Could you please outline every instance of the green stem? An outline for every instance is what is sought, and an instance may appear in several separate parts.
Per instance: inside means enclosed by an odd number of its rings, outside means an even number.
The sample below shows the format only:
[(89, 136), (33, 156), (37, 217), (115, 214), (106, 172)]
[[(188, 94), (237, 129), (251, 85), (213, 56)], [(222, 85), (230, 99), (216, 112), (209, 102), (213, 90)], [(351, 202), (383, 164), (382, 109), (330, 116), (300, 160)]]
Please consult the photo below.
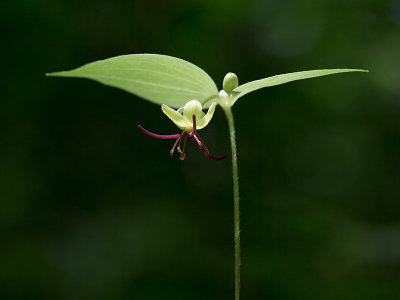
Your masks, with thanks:
[(235, 300), (239, 300), (240, 296), (240, 220), (239, 197), (239, 190), (237, 158), (236, 140), (234, 122), (233, 115), (230, 107), (223, 107), (228, 121), (229, 126), (231, 147), (232, 157), (232, 170), (233, 180), (234, 202), (234, 227), (235, 259)]

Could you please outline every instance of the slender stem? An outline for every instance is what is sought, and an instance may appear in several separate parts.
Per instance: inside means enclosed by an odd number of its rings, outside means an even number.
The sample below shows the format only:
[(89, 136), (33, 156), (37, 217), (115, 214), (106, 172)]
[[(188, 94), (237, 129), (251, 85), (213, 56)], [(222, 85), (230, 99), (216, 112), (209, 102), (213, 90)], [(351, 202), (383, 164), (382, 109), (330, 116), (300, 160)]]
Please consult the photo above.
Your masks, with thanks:
[(239, 185), (237, 159), (236, 139), (233, 115), (230, 107), (223, 107), (225, 113), (228, 121), (229, 126), (231, 147), (232, 155), (232, 170), (233, 180), (234, 202), (234, 227), (235, 259), (235, 300), (239, 300), (240, 296), (240, 220), (239, 197)]

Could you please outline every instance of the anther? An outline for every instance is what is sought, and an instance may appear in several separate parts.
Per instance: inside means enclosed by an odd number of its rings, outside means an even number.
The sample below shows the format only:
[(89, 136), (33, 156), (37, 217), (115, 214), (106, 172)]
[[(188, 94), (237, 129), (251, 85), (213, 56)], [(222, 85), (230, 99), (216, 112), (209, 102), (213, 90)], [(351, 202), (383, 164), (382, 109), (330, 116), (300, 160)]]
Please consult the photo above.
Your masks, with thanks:
[[(180, 146), (180, 145), (182, 138), (186, 136), (186, 133), (184, 129), (181, 133), (182, 134), (179, 134), (177, 139), (174, 144), (173, 147), (170, 152), (170, 155), (173, 156), (173, 154), (177, 145), (178, 145), (178, 148), (177, 149), (179, 153), (181, 153)], [(178, 144), (179, 141), (179, 146)]]

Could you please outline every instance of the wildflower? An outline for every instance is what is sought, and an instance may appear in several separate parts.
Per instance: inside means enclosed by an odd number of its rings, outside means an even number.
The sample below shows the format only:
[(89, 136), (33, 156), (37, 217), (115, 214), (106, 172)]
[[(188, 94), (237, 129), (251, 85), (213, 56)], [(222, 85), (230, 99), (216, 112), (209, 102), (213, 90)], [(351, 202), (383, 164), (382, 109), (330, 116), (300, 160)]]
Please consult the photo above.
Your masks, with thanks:
[(185, 106), (180, 108), (176, 111), (166, 105), (162, 104), (162, 110), (182, 131), (181, 133), (169, 135), (161, 135), (149, 132), (140, 125), (137, 127), (146, 134), (153, 137), (161, 139), (176, 139), (176, 140), (170, 152), (172, 157), (176, 149), (180, 154), (180, 160), (185, 160), (185, 149), (187, 137), (189, 137), (205, 156), (214, 160), (223, 160), (228, 156), (216, 157), (211, 155), (203, 140), (198, 133), (197, 130), (204, 128), (210, 121), (214, 113), (217, 102), (213, 102), (209, 108), (206, 115), (202, 110), (202, 106), (200, 102), (196, 100), (191, 100), (185, 104)]

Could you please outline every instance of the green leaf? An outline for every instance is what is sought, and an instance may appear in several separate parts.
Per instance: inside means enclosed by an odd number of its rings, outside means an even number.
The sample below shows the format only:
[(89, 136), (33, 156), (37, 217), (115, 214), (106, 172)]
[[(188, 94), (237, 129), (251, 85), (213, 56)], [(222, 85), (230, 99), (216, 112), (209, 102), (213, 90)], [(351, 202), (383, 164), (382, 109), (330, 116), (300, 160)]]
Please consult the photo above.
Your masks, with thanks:
[(233, 90), (233, 104), (239, 98), (250, 92), (263, 88), (282, 84), (297, 80), (305, 79), (346, 72), (368, 72), (368, 70), (354, 69), (324, 69), (322, 70), (317, 70), (305, 71), (283, 74), (270, 77), (250, 82), (239, 86)]
[(157, 104), (165, 104), (176, 108), (184, 106), (190, 100), (195, 99), (201, 102), (218, 97), (218, 91), (214, 82), (207, 73), (195, 65), (184, 60), (169, 56), (153, 54), (134, 54), (115, 57), (90, 63), (76, 69), (69, 71), (58, 72), (47, 74), (49, 76), (75, 77), (92, 79), (109, 86), (120, 88)]

